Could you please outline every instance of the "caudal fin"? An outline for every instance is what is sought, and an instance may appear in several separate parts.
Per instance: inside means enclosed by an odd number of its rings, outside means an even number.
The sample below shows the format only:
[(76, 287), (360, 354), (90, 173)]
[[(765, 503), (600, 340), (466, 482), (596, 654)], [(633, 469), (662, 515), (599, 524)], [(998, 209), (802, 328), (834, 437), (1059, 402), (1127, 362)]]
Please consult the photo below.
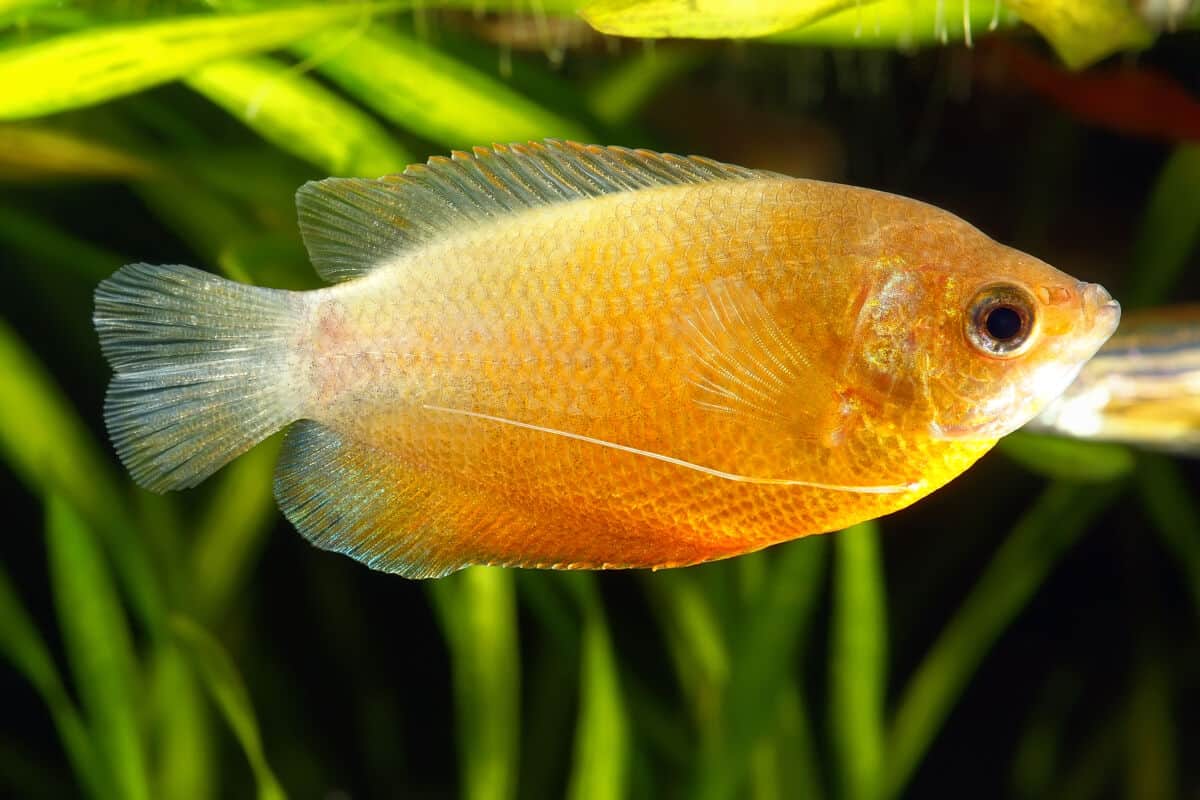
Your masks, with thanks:
[(294, 378), (294, 348), (303, 307), (298, 293), (241, 285), (190, 267), (135, 264), (124, 267), (96, 287), (94, 322), (103, 352), (115, 373), (104, 404), (107, 428), (119, 457), (139, 484), (155, 492), (194, 486), (238, 455), (297, 418), (302, 394)]

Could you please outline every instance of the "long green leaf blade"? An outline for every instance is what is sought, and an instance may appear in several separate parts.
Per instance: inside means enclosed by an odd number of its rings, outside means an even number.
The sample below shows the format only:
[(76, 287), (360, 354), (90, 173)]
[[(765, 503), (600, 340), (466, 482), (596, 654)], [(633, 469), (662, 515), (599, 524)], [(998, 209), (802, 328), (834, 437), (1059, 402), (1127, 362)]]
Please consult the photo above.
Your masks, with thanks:
[(884, 750), (884, 709), (887, 669), (887, 628), (884, 583), (878, 527), (875, 523), (865, 523), (837, 534), (834, 538), (833, 616), (830, 673), (830, 685), (832, 738), (841, 782), (841, 797), (845, 800), (873, 800), (880, 795)]
[(1189, 484), (1171, 458), (1146, 453), (1140, 458), (1136, 475), (1136, 483), (1144, 506), (1166, 548), (1172, 555), (1183, 574), (1185, 584), (1192, 598), (1196, 613), (1200, 619), (1200, 509), (1197, 505), (1195, 487)]
[(84, 722), (66, 690), (49, 650), (19, 599), (4, 571), (0, 568), (0, 652), (36, 689), (49, 709), (65, 751), (78, 779), (90, 796), (99, 800), (109, 794), (95, 747)]
[(730, 651), (733, 657), (727, 689), (721, 700), (721, 715), (710, 734), (693, 785), (693, 796), (707, 800), (719, 800), (740, 796), (751, 752), (763, 737), (775, 729), (781, 697), (789, 686), (789, 675), (794, 666), (794, 659), (808, 626), (821, 582), (826, 542), (821, 536), (781, 546), (773, 562), (769, 576), (744, 614), (745, 623), (731, 642)]
[(282, 439), (276, 435), (241, 456), (215, 477), (213, 490), (196, 524), (190, 560), (196, 612), (205, 620), (217, 619), (226, 611), (263, 546), (265, 538), (276, 518), (272, 478)]
[(105, 559), (92, 532), (65, 498), (52, 492), (47, 501), (46, 535), (51, 582), (64, 642), (92, 735), (118, 797), (134, 800), (147, 800), (151, 796), (147, 769), (146, 746), (138, 723), (138, 698), (139, 672), (125, 616)]
[(151, 739), (156, 743), (154, 784), (156, 797), (201, 799), (213, 796), (219, 772), (216, 768), (210, 713), (196, 675), (181, 649), (170, 638), (163, 638), (154, 651), (151, 660), (150, 692), (153, 700)]
[(298, 45), (300, 51), (316, 60), (319, 70), (393, 122), (428, 139), (457, 148), (552, 137), (586, 140), (591, 138), (585, 126), (534, 103), (498, 79), (465, 64), (416, 39), (397, 32), (376, 29), (348, 43), (339, 34), (320, 34)]
[(580, 710), (576, 729), (574, 760), (568, 786), (568, 797), (572, 800), (618, 800), (625, 796), (629, 777), (630, 761), (629, 724), (618, 673), (617, 660), (605, 616), (591, 574), (574, 574), (567, 577), (578, 584), (583, 613), (583, 628), (581, 645)]
[(286, 795), (266, 760), (259, 730), (250, 697), (235, 666), (223, 647), (202, 628), (184, 617), (174, 616), (170, 623), (172, 632), (198, 671), (210, 695), (241, 745), (255, 775), (259, 800), (284, 800)]
[(942, 632), (902, 694), (888, 736), (884, 797), (896, 798), (903, 791), (941, 725), (993, 643), (1034, 594), (1056, 562), (1101, 511), (1110, 504), (1118, 492), (1114, 484), (1051, 484), (1035, 504), (1022, 516), (954, 617)]
[(1190, 144), (1177, 147), (1162, 167), (1150, 197), (1135, 246), (1133, 280), (1121, 301), (1131, 306), (1142, 307), (1163, 301), (1200, 242), (1200, 204), (1194, 202), (1195, 187), (1200, 184), (1200, 145)]
[(1121, 49), (1141, 49), (1153, 42), (1153, 34), (1126, 0), (1089, 0), (1081, 3), (1076, 0), (1006, 0), (1006, 4), (1043, 35), (1053, 46), (1065, 63), (1073, 69), (1080, 69)]
[(452, 656), (460, 757), (463, 773), (463, 797), (467, 800), (503, 800), (515, 796), (519, 737), (520, 669), (516, 624), (516, 603), (512, 572), (497, 568), (475, 567), (430, 584)]
[(401, 171), (413, 157), (391, 137), (380, 123), (371, 116), (297, 70), (267, 57), (224, 60), (206, 65), (186, 76), (185, 83), (223, 108), (279, 148), (313, 164), (330, 176), (376, 177)]
[(0, 52), (0, 119), (30, 118), (98, 103), (175, 79), (210, 61), (277, 48), (313, 32), (360, 19), (374, 12), (406, 6), (405, 2), (334, 4), (314, 3), (255, 12), (215, 15), (190, 15), (88, 28)]
[(852, 5), (858, 0), (713, 0), (700, 4), (692, 0), (590, 0), (579, 12), (595, 29), (610, 35), (652, 38), (656, 37), (729, 38), (756, 37), (804, 25)]
[(19, 478), (35, 493), (60, 492), (106, 539), (106, 544), (132, 601), (149, 628), (155, 631), (165, 612), (165, 600), (162, 588), (144, 545), (134, 534), (120, 500), (122, 493), (108, 463), (82, 423), (42, 365), (4, 321), (0, 320), (0, 406), (0, 454)]
[(1051, 435), (1044, 435), (1019, 431), (1002, 439), (998, 446), (1000, 451), (1032, 472), (1054, 479), (1088, 482), (1102, 482), (1114, 480), (1132, 472), (1135, 461), (1132, 451), (1124, 445), (1110, 443), (1073, 440)]

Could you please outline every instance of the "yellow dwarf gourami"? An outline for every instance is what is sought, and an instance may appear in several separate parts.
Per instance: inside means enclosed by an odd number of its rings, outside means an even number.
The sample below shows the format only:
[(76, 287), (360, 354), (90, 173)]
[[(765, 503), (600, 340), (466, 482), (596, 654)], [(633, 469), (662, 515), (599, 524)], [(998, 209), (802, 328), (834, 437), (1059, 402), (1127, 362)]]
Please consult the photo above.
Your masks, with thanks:
[(101, 284), (96, 292), (95, 325), (115, 373), (106, 401), (106, 421), (118, 453), (139, 484), (157, 491), (193, 486), (262, 438), (292, 423), (275, 478), (275, 494), (286, 517), (315, 544), (410, 577), (438, 576), (471, 564), (577, 568), (677, 566), (731, 556), (804, 535), (829, 531), (903, 508), (946, 483), (1060, 393), (1116, 326), (1120, 309), (1104, 290), (993, 241), (950, 213), (900, 196), (741, 168), (701, 158), (551, 141), (457, 153), (379, 180), (331, 179), (306, 184), (297, 194), (300, 229), (317, 271), (336, 285), (305, 293), (243, 286), (188, 267), (129, 265)]

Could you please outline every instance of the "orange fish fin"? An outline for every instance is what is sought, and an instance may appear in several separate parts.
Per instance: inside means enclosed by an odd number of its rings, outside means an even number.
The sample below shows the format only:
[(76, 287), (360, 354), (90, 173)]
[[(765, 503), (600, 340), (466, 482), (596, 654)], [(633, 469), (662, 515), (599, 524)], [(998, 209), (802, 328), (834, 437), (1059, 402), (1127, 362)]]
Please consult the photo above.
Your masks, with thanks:
[(288, 433), (274, 479), (275, 496), (286, 518), (315, 545), (351, 556), (373, 568), (415, 578), (438, 577), (465, 567), (472, 561), (456, 550), (454, 537), (444, 535), (455, 512), (432, 486), (418, 482), (416, 475), (387, 454), (369, 446), (351, 442), (322, 424), (306, 420), (296, 423)]
[(722, 163), (696, 156), (685, 157), (639, 150), (548, 140), (525, 144), (497, 145), (430, 159), (425, 165), (411, 165), (401, 174), (376, 179), (332, 178), (303, 185), (296, 195), (300, 231), (318, 274), (332, 282), (355, 278), (444, 233), (536, 207), (656, 186), (783, 176)]
[(837, 398), (832, 381), (813, 366), (793, 334), (782, 327), (754, 289), (740, 279), (721, 279), (701, 287), (681, 322), (681, 330), (690, 347), (694, 366), (690, 379), (693, 389), (693, 400), (702, 407), (719, 414), (748, 417), (758, 422), (775, 423), (791, 435), (815, 438), (811, 433), (800, 433), (815, 430)]
[(380, 449), (349, 440), (322, 424), (304, 419), (289, 430), (275, 476), (275, 496), (285, 516), (306, 538), (319, 547), (348, 555), (376, 569), (412, 578), (440, 577), (475, 563), (525, 567), (590, 568), (606, 566), (598, 562), (575, 563), (563, 554), (570, 544), (561, 531), (493, 497), (463, 489), (439, 477), (406, 464)]

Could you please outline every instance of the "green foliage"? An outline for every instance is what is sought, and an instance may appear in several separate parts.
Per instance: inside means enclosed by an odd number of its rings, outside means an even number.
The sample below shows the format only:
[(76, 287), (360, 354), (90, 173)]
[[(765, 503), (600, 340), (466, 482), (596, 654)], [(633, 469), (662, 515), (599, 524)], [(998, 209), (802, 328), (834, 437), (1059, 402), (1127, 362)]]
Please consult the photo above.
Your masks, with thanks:
[(881, 796), (884, 755), (884, 725), (887, 672), (887, 628), (884, 579), (877, 524), (866, 523), (847, 530), (834, 540), (835, 558), (833, 628), (830, 669), (831, 733), (841, 778), (839, 796), (851, 800), (872, 800)]
[[(856, 130), (822, 105), (792, 101), (806, 81), (823, 91), (875, 63), (895, 81), (914, 71), (923, 97), (928, 60), (846, 50), (926, 46), (1034, 23), (1071, 64), (1148, 41), (1116, 4), (1095, 4), (1087, 26), (1042, 22), (1032, 4), (922, 0), (761, 5), (775, 16), (745, 20), (741, 4), (715, 4), (689, 36), (772, 33), (767, 46), (648, 45), (586, 39), (562, 64), (487, 43), (512, 1), (63, 3), (0, 0), (0, 119), (0, 159), (0, 232), (12, 319), (0, 320), (0, 449), (15, 515), (0, 576), (0, 648), (5, 674), (62, 749), (34, 753), (91, 798), (283, 796), (424, 794), (482, 800), (553, 796), (880, 800), (919, 793), (925, 775), (956, 763), (948, 740), (986, 738), (992, 726), (971, 688), (997, 685), (989, 673), (1039, 596), (1059, 610), (1121, 594), (1121, 605), (1106, 607), (1103, 657), (1122, 689), (1091, 679), (1087, 660), (1061, 648), (1020, 663), (1045, 681), (1020, 732), (987, 759), (1011, 767), (1013, 795), (1090, 798), (1120, 779), (1130, 797), (1169, 797), (1187, 788), (1186, 729), (1197, 721), (1179, 701), (1196, 665), (1183, 657), (1200, 623), (1200, 518), (1189, 464), (1116, 446), (1016, 434), (976, 471), (908, 514), (699, 568), (630, 575), (522, 573), (480, 567), (419, 588), (307, 547), (275, 513), (271, 478), (280, 440), (264, 442), (193, 493), (156, 498), (134, 488), (101, 440), (102, 364), (88, 327), (90, 290), (128, 258), (188, 261), (258, 285), (305, 289), (317, 285), (297, 236), (292, 194), (303, 181), (333, 174), (378, 176), (449, 148), (551, 136), (695, 150), (745, 138), (754, 157), (805, 146), (797, 128), (774, 127), (798, 110), (839, 132)], [(1140, 305), (1162, 302), (1190, 273), (1200, 232), (1197, 148), (1182, 144), (1165, 162), (1142, 212), (1131, 199), (1120, 215), (1141, 223), (1121, 300)], [(1098, 519), (1125, 515), (1136, 532), (1119, 550), (1167, 562), (1167, 590), (1192, 603), (1131, 599), (1154, 583), (1112, 562), (1066, 594), (1054, 581), (1076, 543), (1105, 536)], [(0, 795), (36, 796), (26, 753), (24, 721), (10, 719), (0, 743)], [(543, 47), (582, 30), (579, 0), (521, 1)], [(589, 16), (648, 36), (675, 29), (632, 12), (676, 13), (682, 3), (588, 3)], [(841, 134), (854, 181), (889, 183), (863, 164), (904, 159), (873, 128), (866, 149)], [(720, 119), (701, 107), (731, 84), (742, 102), (769, 107), (775, 116)], [(935, 145), (944, 86), (935, 81), (917, 134)], [(899, 106), (914, 95), (882, 89), (853, 108)], [(1043, 188), (1069, 206), (1069, 171)], [(805, 64), (830, 60), (834, 75), (807, 75)], [(1107, 12), (1121, 16), (1115, 29), (1093, 36)], [(934, 183), (898, 189), (934, 200)], [(1015, 525), (998, 505), (1015, 502)], [(934, 56), (963, 61), (966, 49)]]
[(1031, 471), (1050, 478), (1083, 482), (1107, 482), (1123, 477), (1134, 469), (1134, 455), (1128, 447), (1102, 442), (1079, 441), (1018, 431), (1002, 440), (998, 449)]
[(913, 772), (959, 695), (996, 639), (1032, 595), (1060, 555), (1083, 533), (1088, 523), (1116, 498), (1114, 485), (1093, 486), (1051, 483), (1041, 497), (1022, 517), (962, 605), (929, 652), (901, 696), (888, 737), (885, 797), (896, 797), (903, 791)]
[(187, 16), (94, 27), (0, 51), (0, 84), (7, 88), (0, 98), (0, 119), (28, 118), (98, 103), (180, 77), (201, 66), (223, 58), (277, 48), (304, 35), (378, 11), (394, 7), (402, 3), (334, 4), (317, 3), (240, 14)]
[(343, 33), (326, 33), (310, 38), (297, 49), (318, 64), (319, 70), (385, 117), (423, 137), (457, 149), (468, 149), (481, 143), (520, 141), (551, 136), (585, 141), (591, 138), (583, 125), (543, 107), (513, 90), (500, 80), (459, 61), (412, 36), (381, 29), (350, 37)]
[(520, 670), (517, 637), (515, 592), (512, 573), (497, 568), (475, 567), (430, 585), (431, 595), (437, 607), (453, 663), (457, 722), (459, 731), (459, 755), (464, 776), (463, 797), (469, 800), (502, 800), (515, 796), (516, 782), (515, 769), (520, 726), (519, 710)]
[(312, 79), (277, 61), (264, 57), (235, 59), (206, 64), (185, 77), (185, 83), (240, 119), (277, 147), (308, 161), (328, 175), (374, 177), (400, 171), (413, 160), (395, 141), (378, 121)]
[(151, 797), (146, 758), (147, 746), (136, 715), (136, 690), (140, 681), (127, 621), (94, 535), (66, 500), (56, 494), (49, 494), (46, 531), (50, 577), (67, 654), (101, 767), (101, 781), (107, 796), (139, 799)]
[(197, 670), (215, 704), (219, 709), (241, 745), (255, 775), (258, 800), (285, 800), (286, 796), (265, 758), (259, 729), (248, 693), (234, 665), (219, 643), (200, 627), (184, 617), (174, 617), (171, 621), (171, 630)]

